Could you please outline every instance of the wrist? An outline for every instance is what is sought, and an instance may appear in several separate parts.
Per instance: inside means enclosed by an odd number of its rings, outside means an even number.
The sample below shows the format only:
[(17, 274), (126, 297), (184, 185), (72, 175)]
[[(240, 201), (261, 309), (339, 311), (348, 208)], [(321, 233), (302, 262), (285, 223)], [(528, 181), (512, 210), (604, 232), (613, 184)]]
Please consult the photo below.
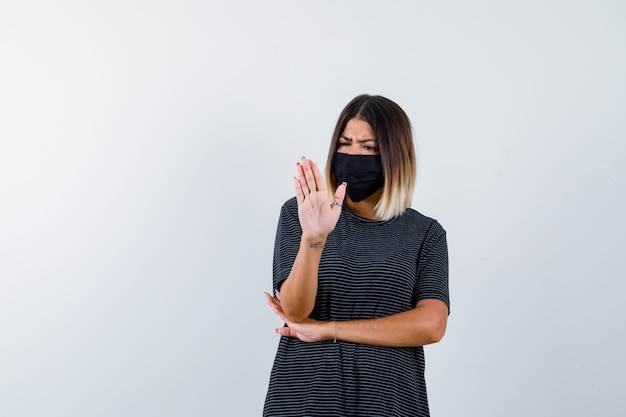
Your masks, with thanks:
[(306, 247), (304, 248), (319, 249), (323, 249), (324, 246), (326, 241), (326, 236), (314, 237), (308, 237), (302, 236), (301, 239), (301, 246)]
[(338, 339), (338, 325), (337, 321), (333, 320), (329, 322), (328, 321), (327, 330), (328, 340), (333, 340), (334, 343), (336, 343)]

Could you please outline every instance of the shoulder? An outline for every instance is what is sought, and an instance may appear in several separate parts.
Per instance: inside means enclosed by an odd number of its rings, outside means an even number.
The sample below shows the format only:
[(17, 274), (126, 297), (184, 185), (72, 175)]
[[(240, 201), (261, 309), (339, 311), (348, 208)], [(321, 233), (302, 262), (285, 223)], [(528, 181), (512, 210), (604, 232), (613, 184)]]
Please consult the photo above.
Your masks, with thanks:
[(440, 223), (434, 218), (427, 216), (412, 208), (408, 208), (400, 217), (403, 221), (411, 225), (416, 226), (420, 229), (424, 230), (427, 236), (432, 237), (436, 237), (445, 236), (446, 231)]
[(285, 216), (285, 215), (289, 216), (293, 216), (294, 214), (297, 218), (298, 207), (296, 197), (293, 197), (284, 202), (281, 208), (281, 217)]
[(293, 233), (299, 233), (299, 227), (300, 229), (297, 200), (294, 196), (282, 204), (280, 212), (279, 220), (279, 224), (290, 229), (293, 229)]
[(284, 202), (282, 208), (285, 209), (296, 209), (297, 211), (297, 201), (295, 196), (291, 198)]

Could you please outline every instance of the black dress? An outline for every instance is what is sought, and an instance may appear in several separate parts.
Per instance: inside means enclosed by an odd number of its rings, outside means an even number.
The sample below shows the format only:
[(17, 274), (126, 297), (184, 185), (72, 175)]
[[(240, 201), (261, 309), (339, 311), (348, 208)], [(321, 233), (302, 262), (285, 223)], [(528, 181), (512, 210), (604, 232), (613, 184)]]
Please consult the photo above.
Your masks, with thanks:
[[(419, 300), (432, 298), (441, 300), (449, 306), (447, 245), (445, 232), (438, 222), (408, 208), (402, 215), (388, 221), (376, 221), (363, 218), (344, 207), (335, 230), (328, 236), (320, 262), (318, 288), (315, 307), (310, 317), (322, 321), (336, 320), (340, 321), (381, 317), (412, 309)], [(424, 355), (422, 347), (392, 348), (336, 341), (305, 343), (295, 338), (281, 337), (271, 374), (263, 416), (429, 416), (424, 373)], [(273, 285), (276, 290), (288, 276), (299, 248), (301, 232), (297, 211), (297, 201), (293, 198), (283, 205), (276, 235), (273, 270)]]

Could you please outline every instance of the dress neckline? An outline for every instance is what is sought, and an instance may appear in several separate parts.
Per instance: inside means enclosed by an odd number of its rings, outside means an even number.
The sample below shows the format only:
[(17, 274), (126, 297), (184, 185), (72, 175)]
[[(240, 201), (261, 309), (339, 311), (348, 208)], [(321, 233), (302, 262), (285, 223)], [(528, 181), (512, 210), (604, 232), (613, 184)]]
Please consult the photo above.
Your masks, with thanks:
[(343, 206), (342, 209), (342, 213), (344, 213), (349, 216), (361, 222), (376, 225), (381, 224), (385, 224), (392, 221), (396, 219), (397, 217), (385, 220), (379, 219), (371, 219), (364, 217), (353, 211), (345, 206)]

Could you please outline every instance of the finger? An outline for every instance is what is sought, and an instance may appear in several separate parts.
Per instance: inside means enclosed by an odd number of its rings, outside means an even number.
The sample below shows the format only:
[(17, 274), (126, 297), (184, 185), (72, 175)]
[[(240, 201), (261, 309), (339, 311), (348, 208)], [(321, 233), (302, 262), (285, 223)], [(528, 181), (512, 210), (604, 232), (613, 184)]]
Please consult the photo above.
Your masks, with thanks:
[(315, 177), (312, 168), (310, 160), (303, 157), (301, 164), (303, 168), (304, 174), (306, 180), (306, 184), (311, 191), (319, 191), (317, 186)]
[(288, 319), (284, 313), (280, 304), (276, 299), (270, 296), (266, 298), (266, 302), (268, 305), (279, 318), (285, 322), (289, 324), (290, 323)]
[(277, 308), (280, 308), (280, 305), (275, 298), (270, 295), (269, 293), (265, 292), (265, 298), (266, 302), (272, 309), (276, 311)]
[(326, 188), (324, 179), (322, 174), (317, 165), (312, 160), (308, 160), (311, 166), (312, 172), (314, 176), (318, 191), (326, 191)]
[(274, 310), (272, 299), (271, 295), (270, 295), (267, 293), (265, 293), (265, 300), (267, 305), (273, 310)]
[(271, 296), (270, 294), (266, 293), (265, 294), (266, 303), (273, 309), (280, 308), (280, 304), (278, 303), (277, 299)]
[(301, 185), (300, 180), (296, 177), (294, 177), (293, 180), (294, 188), (296, 196), (297, 201), (299, 205), (303, 203), (304, 201), (304, 196)]
[(267, 292), (264, 292), (264, 297), (265, 295), (266, 302), (270, 303), (275, 298), (272, 295)]
[(307, 181), (305, 171), (303, 166), (301, 162), (297, 162), (297, 175), (304, 197), (310, 193), (311, 188), (307, 185)]
[[(345, 198), (347, 186), (347, 182), (344, 182), (338, 186), (336, 191), (334, 195), (334, 201), (343, 204)], [(341, 210), (341, 206), (336, 206), (339, 207)]]

